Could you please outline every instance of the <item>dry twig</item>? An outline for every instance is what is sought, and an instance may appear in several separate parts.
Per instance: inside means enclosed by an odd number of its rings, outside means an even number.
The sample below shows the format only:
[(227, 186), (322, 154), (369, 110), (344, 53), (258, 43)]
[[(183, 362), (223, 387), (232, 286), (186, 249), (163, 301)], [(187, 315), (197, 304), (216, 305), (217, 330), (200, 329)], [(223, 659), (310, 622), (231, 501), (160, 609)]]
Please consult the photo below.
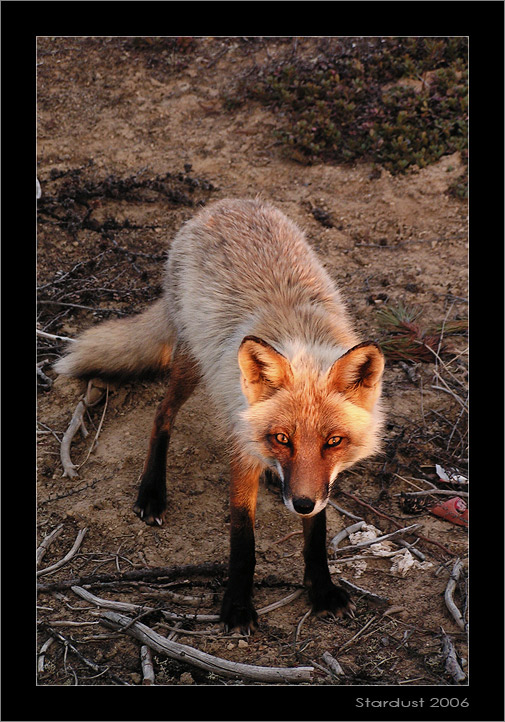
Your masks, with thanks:
[(357, 516), (333, 502), (333, 501), (329, 500), (328, 503), (338, 511), (345, 516), (346, 516), (357, 521), (364, 521), (362, 518)]
[(218, 562), (206, 562), (199, 564), (165, 567), (159, 567), (144, 569), (134, 569), (118, 574), (107, 573), (90, 575), (46, 584), (37, 584), (37, 592), (47, 592), (68, 589), (74, 586), (103, 586), (107, 585), (156, 580), (161, 578), (172, 579), (183, 576), (194, 576), (199, 574), (208, 575), (219, 574), (227, 569), (226, 564)]
[(323, 660), (333, 674), (338, 677), (344, 674), (344, 671), (339, 663), (329, 652), (325, 652), (322, 656)]
[(378, 615), (374, 615), (374, 616), (370, 618), (368, 622), (352, 637), (340, 647), (339, 652), (341, 652), (348, 647), (358, 639), (365, 631), (376, 619)]
[(137, 614), (149, 614), (153, 612), (159, 611), (165, 618), (173, 620), (181, 620), (205, 622), (219, 622), (219, 616), (208, 614), (182, 614), (174, 613), (164, 610), (142, 605), (105, 599), (94, 595), (88, 591), (78, 586), (73, 586), (72, 591), (80, 597), (87, 601), (92, 603), (99, 607), (116, 611)]
[(147, 686), (155, 684), (155, 679), (151, 651), (148, 645), (142, 645), (140, 651), (142, 672), (143, 676), (142, 684)]
[(441, 629), (442, 641), (442, 650), (445, 660), (445, 668), (449, 675), (453, 678), (456, 683), (460, 683), (466, 679), (466, 676), (459, 663), (456, 651), (450, 638), (446, 634), (442, 627)]
[(359, 594), (372, 600), (378, 603), (385, 604), (389, 604), (389, 600), (386, 598), (369, 591), (353, 584), (344, 578), (339, 577), (339, 581), (341, 584), (357, 594)]
[(61, 533), (63, 530), (63, 523), (61, 523), (51, 532), (47, 535), (41, 543), (37, 550), (36, 555), (36, 563), (38, 567), (38, 565), (42, 559), (50, 545)]
[[(360, 505), (370, 510), (377, 515), (388, 520), (398, 528), (402, 527), (396, 520), (373, 507), (369, 504), (363, 501), (354, 495), (344, 491), (341, 488), (338, 492), (351, 499)], [(451, 556), (456, 556), (456, 554), (438, 542), (420, 534), (416, 534), (417, 537), (424, 542), (434, 545), (441, 549), (445, 553)]]
[(127, 629), (127, 633), (159, 653), (164, 654), (183, 663), (187, 663), (220, 676), (231, 678), (249, 679), (257, 682), (286, 683), (311, 682), (314, 667), (266, 667), (237, 663), (207, 654), (195, 648), (169, 640), (145, 625), (115, 612), (104, 612), (101, 618), (103, 624), (109, 628), (122, 631)]
[(65, 565), (69, 561), (74, 557), (78, 550), (87, 531), (87, 527), (79, 531), (73, 546), (69, 552), (59, 561), (52, 565), (41, 570), (37, 570), (37, 576), (42, 576), (53, 572)]
[(90, 450), (85, 460), (78, 466), (73, 463), (70, 456), (70, 446), (73, 438), (78, 429), (84, 426), (84, 414), (87, 409), (96, 405), (103, 397), (104, 393), (108, 394), (108, 385), (98, 379), (93, 379), (89, 381), (86, 393), (81, 399), (77, 405), (68, 428), (65, 433), (62, 440), (60, 450), (60, 456), (64, 471), (63, 476), (67, 476), (72, 479), (78, 478), (77, 470), (83, 465), (89, 456), (98, 436), (103, 422), (104, 415), (103, 413), (100, 425)]
[(336, 551), (339, 543), (344, 539), (350, 536), (350, 534), (361, 530), (367, 523), (363, 521), (359, 521), (354, 524), (347, 527), (334, 536), (329, 545)]
[(70, 639), (66, 638), (58, 631), (48, 626), (47, 629), (50, 635), (57, 641), (64, 645), (65, 651), (65, 659), (67, 653), (69, 650), (78, 657), (78, 659), (89, 667), (94, 671), (101, 674), (107, 672), (113, 681), (115, 681), (117, 684), (130, 686), (129, 683), (123, 680), (110, 672), (108, 667), (98, 665), (85, 657), (75, 646)]
[(460, 611), (455, 604), (453, 597), (454, 592), (463, 567), (463, 564), (460, 558), (457, 558), (453, 567), (444, 595), (445, 602), (447, 607), (457, 624), (462, 630), (466, 631), (467, 625)]
[(390, 539), (399, 535), (400, 534), (409, 532), (410, 533), (422, 526), (420, 523), (416, 523), (403, 528), (400, 528), (390, 533), (352, 545), (340, 548), (339, 549), (335, 548), (335, 554), (345, 551), (350, 551), (364, 548)]
[(413, 492), (402, 492), (398, 494), (395, 494), (395, 496), (414, 497), (418, 497), (430, 495), (444, 495), (448, 496), (455, 495), (467, 497), (470, 496), (468, 492), (450, 490), (438, 489), (434, 488), (432, 489)]
[(38, 668), (38, 673), (44, 672), (45, 666), (45, 655), (51, 644), (55, 641), (53, 637), (49, 636), (45, 643), (42, 646), (39, 652), (37, 670)]

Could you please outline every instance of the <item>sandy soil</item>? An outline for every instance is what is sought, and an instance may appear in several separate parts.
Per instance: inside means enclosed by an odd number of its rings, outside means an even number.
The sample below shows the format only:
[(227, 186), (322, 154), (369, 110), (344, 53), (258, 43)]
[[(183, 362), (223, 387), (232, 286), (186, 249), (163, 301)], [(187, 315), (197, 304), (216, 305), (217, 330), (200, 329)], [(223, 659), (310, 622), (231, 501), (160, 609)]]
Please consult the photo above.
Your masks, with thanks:
[[(419, 307), (426, 327), (467, 315), (467, 206), (446, 192), (461, 170), (459, 155), (445, 157), (433, 166), (401, 176), (373, 173), (370, 165), (299, 164), (285, 157), (272, 132), (281, 119), (252, 102), (233, 112), (224, 112), (219, 96), (254, 65), (283, 52), (282, 43), (201, 37), (186, 53), (122, 38), (46, 38), (38, 40), (38, 174), (43, 194), (39, 202), (38, 281), (42, 289), (39, 328), (69, 337), (104, 318), (140, 310), (159, 295), (163, 255), (175, 231), (201, 201), (261, 194), (301, 225), (348, 302), (363, 338), (380, 338), (376, 308), (401, 302)], [(63, 478), (58, 445), (84, 388), (82, 384), (55, 375), (47, 364), (43, 370), (54, 381), (51, 388), (41, 387), (38, 400), (38, 541), (62, 523), (63, 531), (47, 552), (40, 567), (48, 566), (69, 552), (79, 529), (88, 529), (77, 556), (54, 574), (39, 578), (45, 584), (97, 573), (116, 573), (152, 567), (227, 561), (229, 529), (226, 444), (213, 429), (213, 411), (202, 388), (179, 413), (169, 455), (169, 518), (162, 528), (147, 527), (134, 516), (132, 508), (155, 409), (163, 394), (163, 379), (111, 387), (97, 446), (74, 480)], [(306, 595), (261, 617), (261, 628), (249, 639), (221, 634), (214, 623), (188, 622), (179, 631), (178, 640), (220, 657), (255, 665), (323, 665), (325, 651), (337, 658), (346, 674), (336, 679), (317, 667), (312, 685), (454, 685), (444, 666), (440, 626), (449, 634), (460, 656), (466, 659), (465, 637), (444, 605), (444, 593), (455, 558), (433, 544), (419, 543), (429, 565), (395, 575), (390, 559), (370, 556), (370, 560), (340, 565), (335, 575), (389, 600), (382, 605), (356, 593), (357, 618), (335, 621), (309, 617)], [(406, 525), (421, 521), (423, 534), (462, 558), (467, 554), (466, 530), (427, 512), (405, 513), (397, 494), (427, 488), (436, 466), (460, 462), (467, 452), (451, 455), (449, 437), (462, 408), (454, 397), (435, 388), (434, 364), (414, 364), (412, 373), (399, 363), (389, 363), (384, 376), (388, 421), (383, 454), (342, 475), (339, 487)], [(277, 487), (265, 481), (260, 491), (257, 519), (256, 607), (262, 607), (298, 589), (302, 581), (301, 537), (299, 521), (283, 506)], [(139, 642), (98, 625), (92, 610), (68, 589), (39, 594), (40, 647), (48, 637), (47, 625), (59, 621), (86, 622), (90, 625), (53, 627), (75, 641), (81, 653), (129, 684), (141, 684)], [(74, 655), (63, 664), (63, 646), (51, 645), (39, 685), (114, 684), (108, 672), (98, 677)], [(190, 604), (159, 596), (160, 588), (147, 584), (90, 589), (98, 596), (194, 613)], [(222, 684), (223, 680), (201, 670), (155, 655), (157, 685)], [(211, 591), (215, 597), (197, 611), (218, 614), (224, 575), (179, 577), (168, 590), (194, 596)], [(390, 522), (335, 490), (333, 501), (386, 533), (394, 529)], [(103, 405), (92, 410), (87, 440), (76, 435), (71, 453), (76, 464), (84, 461), (103, 412)], [(353, 521), (331, 507), (328, 511), (329, 539)], [(39, 359), (55, 360), (62, 347), (42, 340)], [(81, 295), (48, 296), (48, 291), (81, 288)], [(464, 360), (466, 338), (450, 341)], [(168, 635), (157, 617), (143, 621)], [(205, 629), (213, 632), (203, 637), (184, 633)], [(369, 626), (354, 642), (345, 644), (369, 622)], [(53, 282), (71, 270), (66, 282)]]

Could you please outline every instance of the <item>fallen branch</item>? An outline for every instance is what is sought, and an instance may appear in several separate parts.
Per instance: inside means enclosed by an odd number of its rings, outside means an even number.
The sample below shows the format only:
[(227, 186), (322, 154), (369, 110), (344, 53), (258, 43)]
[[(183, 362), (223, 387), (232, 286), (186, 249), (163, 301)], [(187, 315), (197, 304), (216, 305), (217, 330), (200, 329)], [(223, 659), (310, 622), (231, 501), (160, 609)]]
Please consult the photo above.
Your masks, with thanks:
[(105, 666), (99, 665), (86, 658), (75, 646), (72, 641), (65, 637), (59, 632), (47, 625), (47, 632), (57, 641), (64, 645), (65, 649), (70, 651), (77, 656), (80, 660), (94, 671), (101, 674), (107, 672), (112, 680), (121, 685), (131, 686), (129, 684), (109, 671), (109, 667)]
[(364, 632), (376, 619), (378, 615), (374, 615), (359, 631), (339, 648), (339, 652), (341, 652), (348, 647), (360, 637)]
[(339, 663), (329, 652), (325, 652), (322, 656), (323, 660), (333, 674), (338, 677), (344, 674), (344, 671)]
[(73, 586), (72, 591), (84, 600), (94, 604), (98, 607), (113, 610), (119, 612), (125, 612), (135, 614), (148, 614), (154, 612), (160, 612), (166, 619), (205, 622), (219, 622), (219, 616), (211, 614), (183, 614), (175, 613), (153, 607), (126, 602), (121, 602), (98, 597), (78, 586)]
[(117, 584), (141, 581), (150, 581), (162, 578), (170, 580), (183, 576), (208, 575), (219, 574), (227, 570), (227, 565), (219, 562), (205, 562), (200, 564), (195, 564), (167, 567), (159, 567), (143, 569), (134, 569), (118, 574), (109, 573), (97, 574), (46, 584), (37, 584), (37, 591), (44, 592), (60, 591), (76, 586), (97, 586)]
[(463, 567), (463, 564), (460, 558), (456, 559), (444, 595), (445, 602), (447, 607), (457, 624), (462, 630), (466, 631), (466, 623), (460, 611), (456, 605), (453, 598), (454, 591), (455, 589)]
[(207, 654), (193, 647), (168, 640), (164, 637), (145, 625), (115, 612), (105, 612), (101, 617), (102, 624), (107, 627), (115, 630), (122, 631), (127, 627), (126, 633), (140, 641), (158, 653), (165, 655), (180, 662), (187, 663), (215, 674), (221, 677), (247, 679), (259, 682), (286, 683), (311, 682), (314, 667), (266, 667), (237, 663)]
[(87, 531), (87, 527), (79, 531), (73, 546), (69, 552), (61, 560), (50, 566), (36, 572), (37, 576), (42, 576), (53, 572), (65, 565), (69, 561), (74, 557), (78, 550)]
[(368, 598), (378, 603), (385, 604), (389, 604), (389, 600), (386, 598), (364, 589), (360, 587), (353, 584), (344, 578), (339, 577), (339, 582), (350, 590), (356, 594), (359, 594)]
[(302, 595), (304, 590), (303, 589), (299, 589), (294, 592), (279, 600), (257, 610), (257, 615), (263, 615), (278, 608), (286, 605), (293, 601)]
[[(79, 428), (84, 427), (84, 414), (87, 409), (93, 407), (101, 400), (108, 389), (108, 385), (98, 379), (93, 379), (88, 382), (86, 394), (81, 399), (78, 403), (73, 415), (70, 423), (62, 439), (60, 450), (60, 456), (64, 471), (63, 476), (73, 479), (78, 478), (77, 470), (83, 465), (77, 466), (72, 462), (70, 454), (70, 448), (72, 440)], [(93, 448), (100, 429), (103, 422), (103, 415), (98, 432), (93, 442)], [(85, 460), (89, 457), (90, 450)]]
[(63, 530), (63, 524), (61, 523), (51, 532), (46, 536), (38, 548), (36, 554), (36, 563), (38, 567), (38, 565), (42, 559), (50, 545), (61, 533)]
[[(78, 470), (85, 464), (94, 448), (97, 442), (97, 440), (102, 428), (104, 419), (108, 404), (109, 386), (107, 385), (105, 393), (106, 395), (104, 407), (102, 414), (95, 436), (86, 456), (82, 462), (79, 465)], [(94, 403), (90, 403), (86, 402), (87, 409), (88, 408), (97, 404), (101, 399), (103, 395), (102, 389), (100, 389), (101, 394)], [(83, 419), (81, 423), (81, 428), (84, 432), (87, 437), (88, 433), (85, 428), (84, 421)], [(93, 387), (93, 391), (96, 392), (96, 387)], [(89, 386), (88, 388), (88, 394), (89, 392)]]
[(140, 651), (141, 661), (141, 665), (143, 677), (142, 685), (155, 685), (155, 680), (154, 671), (151, 652), (150, 648), (146, 645), (142, 645)]
[(338, 512), (348, 517), (357, 521), (364, 521), (362, 518), (357, 516), (333, 502), (334, 501), (328, 500), (328, 504), (335, 508)]
[[(175, 613), (144, 605), (105, 599), (97, 596), (79, 586), (70, 587), (73, 592), (83, 599), (99, 607), (111, 609), (117, 611), (137, 614), (140, 613), (149, 613), (157, 611), (161, 611), (164, 617), (173, 620), (207, 622), (219, 622), (219, 615), (211, 614), (185, 614)], [(299, 589), (294, 592), (279, 600), (257, 610), (257, 615), (263, 615), (278, 608), (288, 604), (303, 594), (303, 589)]]
[(60, 448), (60, 457), (64, 471), (63, 476), (73, 479), (78, 478), (77, 465), (73, 464), (70, 455), (70, 448), (71, 442), (76, 432), (81, 426), (83, 422), (83, 418), (86, 408), (84, 400), (80, 400), (78, 403), (73, 415), (70, 423), (63, 437)]
[(339, 543), (344, 539), (350, 536), (350, 534), (361, 530), (366, 525), (366, 521), (359, 521), (354, 524), (347, 527), (334, 536), (329, 545), (336, 551)]
[(403, 533), (412, 532), (423, 525), (419, 523), (416, 523), (403, 528), (400, 528), (390, 533), (352, 545), (340, 548), (335, 550), (335, 554), (345, 551), (350, 551), (364, 548), (393, 538)]
[(422, 561), (426, 561), (426, 556), (418, 550), (413, 547), (417, 542), (410, 543), (403, 539), (397, 539), (395, 543), (396, 543), (409, 550), (409, 552), (417, 557)]
[(41, 337), (52, 340), (56, 340), (60, 341), (69, 342), (73, 343), (74, 341), (75, 340), (69, 337), (51, 334), (38, 329), (37, 328), (36, 333), (36, 334)]
[(39, 673), (44, 672), (45, 666), (45, 655), (48, 649), (55, 640), (52, 636), (49, 636), (45, 643), (41, 647), (38, 658), (38, 664), (37, 668)]
[(446, 496), (455, 495), (467, 497), (469, 496), (469, 492), (460, 491), (437, 489), (433, 488), (433, 489), (419, 491), (413, 492), (402, 492), (398, 494), (395, 494), (395, 496), (403, 496), (408, 498), (413, 497), (418, 497), (430, 495), (448, 495)]
[(460, 683), (466, 679), (466, 675), (463, 671), (459, 663), (456, 651), (452, 642), (441, 627), (442, 641), (442, 653), (445, 659), (445, 668), (449, 675), (453, 678), (456, 683)]
[[(371, 506), (371, 505), (363, 501), (354, 495), (340, 489), (339, 492), (340, 493), (356, 502), (358, 504), (368, 509), (378, 516), (386, 519), (396, 526), (398, 528), (402, 527), (396, 520)], [(451, 556), (456, 556), (456, 554), (438, 542), (431, 539), (423, 535), (417, 534), (415, 535), (422, 541), (436, 546)]]

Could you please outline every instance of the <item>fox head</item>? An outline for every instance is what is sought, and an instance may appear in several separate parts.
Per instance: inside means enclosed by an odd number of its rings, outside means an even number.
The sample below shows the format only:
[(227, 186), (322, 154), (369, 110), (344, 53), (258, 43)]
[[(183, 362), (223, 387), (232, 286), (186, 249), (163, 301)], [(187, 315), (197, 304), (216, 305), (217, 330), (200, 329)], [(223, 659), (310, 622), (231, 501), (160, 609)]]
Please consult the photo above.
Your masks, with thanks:
[(378, 402), (385, 359), (375, 343), (362, 343), (350, 349), (325, 368), (308, 352), (295, 354), (290, 360), (263, 340), (249, 335), (242, 340), (238, 355), (242, 388), (249, 406), (242, 415), (248, 425), (249, 435), (253, 445), (252, 452), (277, 471), (281, 479), (284, 503), (291, 511), (304, 516), (314, 516), (325, 507), (333, 484), (339, 472), (378, 450), (381, 414)]

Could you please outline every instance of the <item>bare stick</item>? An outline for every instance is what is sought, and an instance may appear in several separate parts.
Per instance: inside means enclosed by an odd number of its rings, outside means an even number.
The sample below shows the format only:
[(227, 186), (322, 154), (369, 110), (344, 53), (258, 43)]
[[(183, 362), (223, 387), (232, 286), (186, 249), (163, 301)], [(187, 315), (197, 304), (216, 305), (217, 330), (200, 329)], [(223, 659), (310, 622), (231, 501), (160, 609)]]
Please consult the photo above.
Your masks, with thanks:
[(303, 589), (299, 589), (294, 592), (279, 600), (257, 610), (257, 615), (262, 615), (274, 610), (278, 608), (286, 605), (293, 601), (299, 597), (303, 594)]
[(433, 383), (430, 387), (436, 390), (440, 390), (451, 395), (462, 407), (464, 411), (468, 411), (467, 402), (462, 399), (454, 392), (450, 389), (442, 377), (438, 376), (438, 377), (445, 386), (439, 386)]
[(460, 611), (457, 607), (454, 601), (453, 596), (457, 583), (463, 567), (461, 559), (457, 558), (453, 567), (444, 595), (445, 602), (447, 607), (457, 624), (462, 630), (466, 630), (466, 623)]
[(413, 497), (417, 497), (429, 495), (455, 495), (468, 497), (469, 493), (467, 492), (450, 490), (438, 489), (428, 489), (430, 490), (425, 490), (413, 492), (403, 492), (400, 494), (395, 494), (395, 496)]
[(101, 619), (104, 626), (121, 631), (128, 627), (127, 634), (137, 639), (157, 652), (165, 655), (184, 663), (190, 664), (223, 677), (232, 678), (250, 679), (258, 682), (285, 683), (310, 682), (312, 679), (313, 667), (264, 667), (238, 663), (233, 662), (207, 654), (195, 648), (169, 640), (145, 625), (115, 612), (104, 612)]
[(52, 627), (76, 627), (93, 626), (99, 623), (98, 621), (86, 621), (82, 622), (67, 620), (50, 620), (42, 622), (51, 626)]
[(296, 628), (295, 633), (294, 643), (296, 644), (301, 628), (305, 621), (310, 615), (311, 614), (311, 610), (309, 609), (300, 619), (298, 623)]
[(92, 603), (101, 608), (110, 609), (120, 612), (124, 612), (136, 614), (142, 614), (160, 611), (165, 618), (173, 620), (181, 620), (205, 622), (219, 622), (219, 616), (208, 614), (182, 614), (174, 613), (164, 610), (159, 610), (155, 608), (126, 602), (122, 602), (101, 598), (78, 586), (72, 586), (72, 591), (79, 596), (87, 601)]
[(63, 476), (73, 479), (78, 478), (77, 465), (73, 464), (70, 455), (70, 448), (71, 442), (76, 432), (81, 426), (86, 408), (85, 401), (81, 399), (77, 405), (69, 425), (63, 437), (60, 448), (60, 456), (64, 471)]
[[(108, 398), (108, 384), (104, 385), (99, 379), (93, 379), (89, 381), (85, 396), (78, 403), (73, 415), (72, 419), (62, 439), (60, 450), (60, 456), (64, 471), (63, 475), (73, 479), (78, 478), (77, 470), (82, 466), (89, 457), (91, 449), (83, 462), (78, 466), (73, 463), (70, 456), (70, 448), (72, 440), (77, 430), (83, 426), (84, 422), (84, 414), (86, 409), (96, 405), (102, 398), (105, 392)], [(94, 446), (103, 422), (103, 413), (100, 425), (91, 448)]]
[(376, 619), (378, 615), (374, 615), (358, 632), (340, 647), (339, 651), (341, 652), (348, 647), (361, 636), (364, 632)]
[(82, 586), (86, 585), (101, 586), (112, 584), (128, 584), (132, 582), (159, 580), (160, 578), (173, 579), (198, 575), (214, 575), (224, 573), (227, 568), (226, 564), (219, 562), (203, 562), (205, 563), (166, 567), (159, 567), (143, 569), (134, 569), (118, 574), (109, 573), (88, 575), (46, 584), (37, 584), (37, 592), (47, 592), (68, 589), (74, 586)]
[[(95, 436), (86, 456), (84, 460), (79, 464), (78, 469), (79, 469), (85, 464), (89, 457), (96, 444), (99, 434), (100, 434), (108, 404), (109, 387), (107, 384), (106, 391), (106, 395), (104, 407), (102, 414)], [(89, 435), (84, 426), (84, 421), (82, 418), (81, 423), (81, 429), (85, 429), (85, 436)], [(94, 403), (86, 403), (87, 407), (94, 405), (99, 402), (94, 400)], [(103, 396), (103, 392), (100, 397)]]
[(335, 508), (340, 513), (348, 517), (357, 521), (364, 521), (363, 519), (353, 514), (352, 513), (333, 502), (334, 501), (328, 500), (328, 504)]
[(364, 589), (360, 587), (353, 584), (344, 578), (339, 577), (339, 581), (342, 585), (346, 587), (355, 593), (362, 595), (369, 598), (374, 601), (383, 604), (389, 604), (389, 600), (386, 598)]
[(466, 677), (466, 676), (461, 667), (458, 660), (456, 651), (452, 642), (441, 627), (442, 639), (442, 650), (445, 660), (445, 668), (456, 683), (462, 682)]
[(45, 664), (45, 655), (47, 651), (51, 644), (55, 641), (53, 637), (49, 636), (45, 643), (41, 647), (38, 658), (38, 672), (40, 673), (44, 672)]
[(45, 575), (53, 572), (65, 565), (69, 561), (74, 557), (78, 550), (87, 531), (87, 527), (79, 531), (73, 546), (69, 552), (61, 560), (50, 566), (36, 572), (37, 576)]
[(154, 671), (151, 652), (150, 648), (146, 645), (142, 645), (140, 651), (142, 672), (143, 676), (142, 685), (155, 685), (155, 680)]
[(410, 553), (414, 555), (422, 561), (426, 561), (426, 556), (421, 552), (417, 549), (414, 548), (414, 544), (416, 544), (418, 540), (413, 543), (412, 544), (403, 539), (396, 539), (396, 543), (409, 550)]
[(399, 535), (400, 534), (408, 532), (412, 532), (416, 529), (420, 528), (423, 524), (417, 523), (406, 527), (398, 529), (388, 534), (361, 542), (357, 544), (335, 549), (335, 555), (342, 551), (361, 549), (390, 539)]
[[(112, 609), (118, 611), (133, 613), (157, 611), (156, 608), (125, 602), (119, 602), (98, 597), (90, 592), (78, 586), (73, 586), (72, 591), (83, 599), (94, 604), (99, 607)], [(172, 613), (162, 609), (162, 613), (166, 618), (192, 621), (209, 622), (215, 622), (219, 621), (219, 616), (210, 614), (184, 614)], [(303, 589), (299, 589), (294, 592), (279, 600), (257, 610), (258, 615), (263, 615), (278, 608), (287, 605), (303, 594)]]
[(354, 524), (347, 527), (341, 531), (331, 540), (330, 545), (334, 550), (336, 550), (340, 542), (351, 534), (361, 530), (365, 525), (366, 527), (366, 522), (362, 521), (359, 521)]
[(169, 600), (179, 604), (185, 604), (192, 606), (200, 607), (205, 604), (210, 604), (214, 602), (215, 598), (215, 594), (203, 594), (200, 596), (192, 596), (179, 594), (168, 590), (164, 590), (157, 593), (150, 593), (149, 598), (158, 597), (164, 601)]
[[(402, 527), (396, 520), (371, 506), (371, 505), (363, 501), (354, 495), (340, 489), (338, 492), (353, 500), (360, 505), (370, 510), (377, 515), (388, 520), (398, 528)], [(436, 546), (451, 556), (456, 556), (456, 554), (438, 542), (431, 539), (423, 535), (417, 534), (418, 538), (425, 542)]]
[(302, 530), (293, 531), (286, 535), (282, 537), (282, 538), (275, 542), (275, 544), (280, 544), (286, 541), (293, 536), (303, 534)]
[(121, 679), (108, 671), (108, 667), (98, 665), (85, 657), (75, 646), (72, 642), (56, 630), (48, 626), (47, 629), (54, 639), (64, 645), (66, 651), (69, 650), (79, 658), (80, 660), (94, 671), (98, 673), (103, 673), (108, 672), (112, 680), (119, 684), (130, 686), (129, 683)]
[(344, 671), (339, 663), (329, 652), (325, 652), (322, 656), (323, 660), (333, 674), (337, 677), (344, 674)]
[(61, 523), (51, 532), (46, 536), (38, 548), (36, 554), (36, 561), (37, 567), (40, 562), (51, 544), (61, 533), (63, 530), (63, 523)]
[(73, 339), (69, 337), (51, 334), (38, 329), (37, 328), (36, 333), (36, 334), (41, 337), (52, 340), (55, 340), (69, 342), (74, 342), (74, 339)]

